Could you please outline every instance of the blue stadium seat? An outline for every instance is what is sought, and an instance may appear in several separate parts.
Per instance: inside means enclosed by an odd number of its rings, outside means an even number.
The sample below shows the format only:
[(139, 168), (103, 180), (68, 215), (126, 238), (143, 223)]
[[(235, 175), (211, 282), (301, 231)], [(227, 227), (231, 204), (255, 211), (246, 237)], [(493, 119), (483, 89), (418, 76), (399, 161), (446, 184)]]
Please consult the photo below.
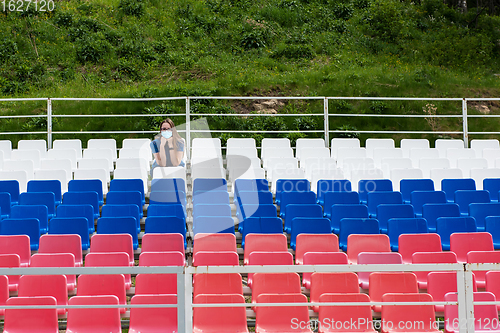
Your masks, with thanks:
[(455, 191), (460, 190), (476, 190), (476, 185), (474, 179), (466, 178), (460, 179), (443, 179), (441, 182), (441, 190), (445, 192), (447, 201), (452, 203), (455, 202)]
[(490, 194), (490, 198), (492, 202), (499, 201), (500, 182), (500, 178), (485, 178), (483, 181), (483, 190), (487, 190)]
[(340, 228), (340, 223), (341, 219), (346, 218), (369, 218), (368, 210), (367, 206), (363, 204), (334, 204), (331, 208), (331, 229), (335, 234), (339, 234)]
[(205, 178), (196, 178), (193, 182), (193, 193), (197, 192), (198, 191), (206, 192), (211, 191), (226, 191), (227, 193), (227, 183), (226, 179), (220, 178), (221, 179), (213, 178), (215, 179)]
[(285, 218), (286, 208), (287, 204), (316, 204), (316, 195), (313, 191), (298, 192), (293, 191), (289, 192), (284, 192), (281, 194), (280, 211), (280, 217)]
[[(74, 191), (72, 192), (66, 192), (63, 197), (63, 205), (91, 205), (93, 208), (94, 219), (98, 219), (100, 214), (99, 210), (98, 193), (94, 191)], [(94, 230), (94, 226), (92, 223), (92, 230)]]
[(474, 203), (490, 203), (490, 199), (489, 192), (485, 190), (456, 190), (455, 193), (455, 203), (459, 205), (460, 209), (461, 216), (469, 216), (469, 204)]
[(82, 246), (82, 250), (88, 250), (90, 247), (90, 241), (88, 229), (88, 220), (83, 217), (56, 217), (51, 219), (49, 223), (49, 227), (48, 234), (76, 234), (80, 235), (81, 239)]
[(32, 251), (38, 250), (39, 244), (40, 235), (40, 231), (39, 220), (36, 218), (11, 218), (0, 221), (0, 235), (28, 235), (30, 240), (30, 247)]
[(195, 204), (193, 207), (193, 218), (195, 218), (199, 216), (226, 216), (230, 217), (232, 216), (231, 211), (231, 206), (228, 204)]
[(473, 217), (476, 221), (477, 231), (485, 231), (485, 218), (488, 216), (500, 216), (500, 203), (473, 203), (469, 205), (469, 216)]
[(321, 217), (294, 217), (291, 222), (291, 230), (290, 247), (295, 251), (296, 239), (297, 235), (304, 233), (311, 234), (331, 234), (330, 222), (329, 219)]
[(378, 204), (402, 204), (403, 202), (402, 196), (401, 192), (397, 191), (375, 191), (373, 192), (369, 192), (367, 196), (367, 203), (369, 215), (371, 217), (376, 217), (377, 209)]
[(411, 218), (415, 217), (413, 206), (410, 204), (382, 204), (377, 207), (377, 220), (378, 218), (381, 233), (387, 233), (387, 228), (388, 220), (392, 218)]
[(289, 204), (286, 208), (284, 231), (289, 234), (291, 234), (292, 220), (297, 217), (301, 217), (322, 218), (323, 214), (322, 207), (318, 204)]
[(48, 227), (48, 213), (46, 205), (16, 205), (11, 207), (11, 211), (10, 218), (13, 219), (35, 218), (39, 221), (39, 225), (40, 229), (38, 233), (43, 234), (47, 233)]
[(246, 204), (241, 207), (241, 213), (237, 213), (238, 220), (239, 222), (238, 227), (238, 231), (242, 232), (245, 220), (251, 217), (266, 217), (277, 218), (277, 207), (273, 204)]
[(141, 193), (142, 197), (142, 203), (144, 206), (145, 202), (144, 184), (142, 179), (112, 179), (110, 182), (110, 186), (109, 191), (138, 191)]
[(136, 204), (139, 208), (140, 217), (143, 217), (142, 194), (138, 191), (116, 191), (112, 192), (108, 192), (106, 199), (106, 204)]
[(230, 194), (226, 191), (198, 191), (194, 193), (193, 198), (193, 204), (230, 204), (229, 195)]
[[(102, 182), (98, 179), (89, 179), (85, 180), (70, 180), (68, 183), (68, 192), (85, 192), (89, 191), (96, 192), (98, 196), (98, 206), (102, 206), (104, 202), (103, 197)], [(64, 197), (63, 200), (64, 203)]]
[(236, 179), (234, 183), (234, 192), (236, 196), (238, 196), (240, 191), (269, 191), (269, 184), (267, 180), (265, 179)]
[(280, 218), (276, 217), (250, 217), (246, 219), (241, 232), (242, 236), (241, 244), (243, 249), (245, 245), (245, 239), (246, 235), (251, 233), (270, 234), (283, 234), (283, 222)]
[(50, 219), (55, 217), (55, 197), (54, 193), (50, 192), (22, 192), (19, 197), (19, 205), (43, 205), (47, 206), (48, 218)]
[(339, 241), (339, 247), (341, 247), (343, 251), (347, 251), (347, 240), (349, 235), (354, 234), (379, 234), (380, 232), (379, 223), (377, 219), (365, 218), (343, 218), (340, 220)]
[(422, 217), (426, 219), (427, 223), (428, 231), (432, 233), (436, 232), (436, 219), (440, 217), (461, 217), (459, 206), (454, 203), (441, 203), (439, 204), (424, 204), (422, 210), (423, 212)]
[(389, 237), (392, 251), (398, 251), (398, 242), (400, 234), (413, 234), (428, 233), (427, 221), (423, 218), (392, 218), (388, 220), (388, 226), (387, 233)]
[(56, 213), (56, 217), (85, 217), (88, 221), (88, 233), (90, 234), (95, 231), (94, 210), (93, 206), (89, 204), (74, 205), (66, 204), (62, 204), (57, 207)]
[(445, 193), (442, 191), (413, 191), (411, 194), (411, 205), (413, 206), (415, 217), (422, 217), (422, 205), (429, 203), (445, 203), (447, 202)]
[(147, 209), (147, 217), (154, 216), (168, 216), (177, 217), (185, 220), (187, 215), (185, 208), (182, 204), (179, 203), (175, 204), (155, 204), (157, 205), (150, 204)]
[(357, 192), (349, 192), (326, 192), (324, 196), (323, 204), (324, 210), (324, 216), (331, 219), (332, 205), (339, 204), (360, 204), (359, 196)]
[(0, 192), (6, 192), (10, 193), (11, 197), (11, 205), (15, 205), (18, 204), (20, 191), (19, 182), (16, 180), (0, 180)]
[(450, 250), (450, 235), (453, 233), (477, 232), (476, 222), (473, 217), (461, 217), (441, 217), (436, 220), (437, 224), (436, 233), (440, 235), (442, 245), (442, 249), (446, 251)]
[(151, 192), (149, 198), (149, 204), (164, 204), (181, 203), (185, 208), (187, 204), (187, 200), (186, 193), (180, 190), (178, 191), (159, 191)]
[(186, 191), (186, 185), (184, 179), (180, 178), (160, 178), (158, 179), (152, 179), (151, 182), (151, 187), (150, 191), (152, 192), (161, 191)]
[(58, 206), (61, 202), (62, 198), (61, 189), (61, 182), (58, 180), (30, 180), (27, 185), (27, 192), (50, 192), (54, 193), (55, 201), (55, 205)]
[(310, 191), (310, 182), (306, 179), (277, 179), (276, 182), (276, 187), (275, 202), (278, 206), (280, 205), (281, 195), (284, 192), (289, 192), (293, 191), (302, 192)]
[(236, 205), (251, 204), (273, 204), (273, 194), (269, 191), (246, 191), (240, 190), (234, 198), (234, 202)]
[(9, 192), (0, 192), (0, 219), (8, 218), (10, 216), (11, 210), (11, 196)]
[(500, 216), (489, 216), (485, 217), (485, 231), (491, 234), (492, 236), (494, 246), (495, 250), (496, 250), (500, 249)]
[(324, 206), (324, 197), (326, 193), (331, 192), (351, 192), (352, 190), (351, 181), (344, 179), (335, 180), (329, 179), (328, 180), (322, 179), (323, 180), (318, 180), (317, 185), (317, 200), (319, 204)]
[(234, 228), (234, 219), (230, 216), (198, 216), (193, 219), (193, 234), (195, 235), (199, 233), (235, 233)]
[(186, 219), (172, 216), (147, 216), (145, 223), (145, 233), (178, 233), (183, 235), (184, 239), (184, 245), (187, 249), (186, 231), (187, 233), (185, 220)]
[(140, 210), (138, 206), (134, 204), (118, 205), (111, 204), (107, 204), (102, 207), (101, 212), (101, 217), (116, 217), (133, 216), (136, 221), (137, 232), (140, 233), (141, 229), (140, 222), (141, 221), (140, 214)]
[(363, 179), (358, 181), (358, 192), (360, 199), (360, 203), (367, 204), (367, 197), (368, 193), (375, 192), (383, 191), (385, 192), (389, 191), (393, 191), (392, 181), (388, 179)]
[(100, 217), (97, 222), (97, 234), (131, 234), (133, 241), (133, 247), (135, 251), (138, 247), (138, 235), (136, 227), (136, 220), (132, 217)]
[(411, 203), (411, 192), (416, 191), (435, 191), (433, 179), (402, 179), (400, 182), (400, 191), (402, 195), (404, 203)]

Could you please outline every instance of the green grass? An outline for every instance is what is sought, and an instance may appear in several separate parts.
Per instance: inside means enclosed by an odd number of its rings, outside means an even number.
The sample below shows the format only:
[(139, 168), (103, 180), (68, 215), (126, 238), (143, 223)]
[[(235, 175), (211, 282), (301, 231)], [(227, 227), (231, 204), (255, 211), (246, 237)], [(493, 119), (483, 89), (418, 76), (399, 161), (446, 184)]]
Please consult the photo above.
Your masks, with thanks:
[[(54, 12), (0, 12), (0, 97), (138, 97), (215, 95), (222, 96), (318, 96), (491, 97), (500, 96), (500, 78), (494, 75), (500, 73), (500, 20), (497, 7), (493, 13), (483, 9), (477, 17), (475, 7), (464, 13), (437, 0), (426, 0), (419, 3), (402, 2), (395, 0), (277, 0), (268, 1), (230, 0), (98, 0), (86, 2), (71, 0), (57, 3)], [(53, 114), (128, 114), (184, 112), (183, 102), (83, 102), (53, 101)], [(156, 121), (127, 118), (90, 118), (58, 118), (54, 125), (54, 131), (151, 130), (157, 125)], [(331, 112), (421, 114), (427, 103), (413, 102), (332, 102), (330, 106)], [(430, 124), (424, 120), (365, 118), (331, 118), (330, 128), (431, 130)], [(237, 127), (241, 129), (276, 126), (290, 130), (304, 130), (292, 120), (263, 124), (261, 120), (237, 122), (216, 117), (209, 122), (211, 127), (221, 129)], [(207, 103), (194, 102), (192, 112), (251, 112), (251, 103), (212, 101)], [(45, 102), (0, 102), (0, 115), (23, 114), (45, 114)], [(0, 132), (44, 130), (43, 120), (1, 120)], [(277, 111), (300, 113), (323, 112), (319, 103), (289, 102)], [(433, 128), (440, 131), (462, 129), (459, 121), (441, 119)], [(436, 103), (438, 114), (460, 113), (460, 103)], [(470, 120), (471, 129), (498, 129), (498, 121), (493, 119), (484, 126), (480, 120)], [(498, 113), (498, 104), (486, 103), (494, 114)], [(317, 128), (323, 126), (320, 121), (306, 126)], [(8, 136), (15, 142), (21, 136)], [(74, 137), (60, 134), (53, 138)], [(84, 142), (90, 135), (80, 134)]]

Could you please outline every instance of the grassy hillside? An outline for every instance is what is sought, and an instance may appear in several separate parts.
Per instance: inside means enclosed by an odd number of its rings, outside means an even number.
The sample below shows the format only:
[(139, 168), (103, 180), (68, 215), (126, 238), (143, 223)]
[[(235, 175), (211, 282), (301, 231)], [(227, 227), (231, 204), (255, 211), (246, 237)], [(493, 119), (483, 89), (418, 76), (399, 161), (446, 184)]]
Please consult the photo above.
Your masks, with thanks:
[[(385, 0), (107, 0), (83, 1), (56, 1), (53, 12), (35, 11), (33, 7), (23, 12), (0, 12), (0, 97), (138, 97), (204, 95), (234, 95), (369, 96), (469, 97), (500, 97), (500, 78), (494, 75), (500, 73), (500, 17), (495, 15), (496, 8), (470, 8), (465, 14), (440, 0), (423, 0), (417, 3)], [(67, 114), (183, 112), (183, 103), (108, 103), (54, 102), (54, 112)], [(424, 103), (362, 102), (332, 102), (331, 110), (341, 112), (376, 113), (421, 113), (425, 110), (440, 114), (460, 111), (460, 104), (428, 106)], [(106, 130), (111, 128), (126, 130), (150, 129), (156, 122), (128, 118), (96, 119), (60, 119), (53, 125), (56, 131)], [(210, 125), (222, 128), (283, 128), (293, 130), (311, 129), (322, 125), (321, 119), (238, 121), (214, 119)], [(380, 120), (350, 120), (332, 119), (331, 128), (385, 128), (417, 129), (437, 127), (440, 131), (460, 124), (442, 120), (437, 124)], [(193, 102), (193, 113), (252, 112), (251, 103)], [(0, 114), (7, 115), (11, 113), (34, 114), (45, 112), (45, 103), (0, 103)], [(47, 125), (40, 119), (1, 121), (0, 131), (38, 130)], [(322, 112), (322, 105), (317, 103), (290, 102), (278, 108), (279, 113)], [(488, 103), (491, 112), (499, 111), (497, 104)], [(492, 129), (498, 128), (498, 122), (491, 121)]]

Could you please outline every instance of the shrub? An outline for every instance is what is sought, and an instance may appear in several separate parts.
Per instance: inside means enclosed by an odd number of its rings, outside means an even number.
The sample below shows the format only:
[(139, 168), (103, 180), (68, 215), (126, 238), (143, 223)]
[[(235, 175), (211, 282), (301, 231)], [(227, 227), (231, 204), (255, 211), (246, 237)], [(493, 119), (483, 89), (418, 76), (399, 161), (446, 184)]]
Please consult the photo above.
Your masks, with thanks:
[(54, 23), (59, 26), (62, 27), (66, 27), (66, 28), (71, 26), (73, 22), (73, 14), (72, 14), (68, 12), (57, 12), (54, 17)]
[(76, 58), (80, 63), (84, 64), (88, 62), (93, 63), (97, 63), (104, 58), (109, 51), (111, 46), (105, 39), (93, 38), (92, 37), (97, 37), (97, 35), (92, 35), (94, 36), (88, 38), (80, 39), (78, 43), (76, 43)]
[(145, 7), (144, 4), (142, 0), (120, 0), (118, 7), (125, 15), (140, 17), (144, 14)]

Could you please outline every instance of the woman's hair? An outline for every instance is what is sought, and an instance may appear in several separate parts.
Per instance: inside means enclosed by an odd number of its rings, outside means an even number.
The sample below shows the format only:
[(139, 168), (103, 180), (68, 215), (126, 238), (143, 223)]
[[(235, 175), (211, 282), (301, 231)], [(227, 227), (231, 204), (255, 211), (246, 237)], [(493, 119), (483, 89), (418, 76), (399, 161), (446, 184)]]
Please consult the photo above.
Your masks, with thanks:
[(160, 131), (163, 124), (169, 124), (170, 128), (171, 132), (172, 130), (172, 135), (175, 142), (177, 144), (183, 140), (178, 133), (175, 127), (175, 125), (173, 121), (169, 118), (167, 118), (161, 122), (160, 127)]

